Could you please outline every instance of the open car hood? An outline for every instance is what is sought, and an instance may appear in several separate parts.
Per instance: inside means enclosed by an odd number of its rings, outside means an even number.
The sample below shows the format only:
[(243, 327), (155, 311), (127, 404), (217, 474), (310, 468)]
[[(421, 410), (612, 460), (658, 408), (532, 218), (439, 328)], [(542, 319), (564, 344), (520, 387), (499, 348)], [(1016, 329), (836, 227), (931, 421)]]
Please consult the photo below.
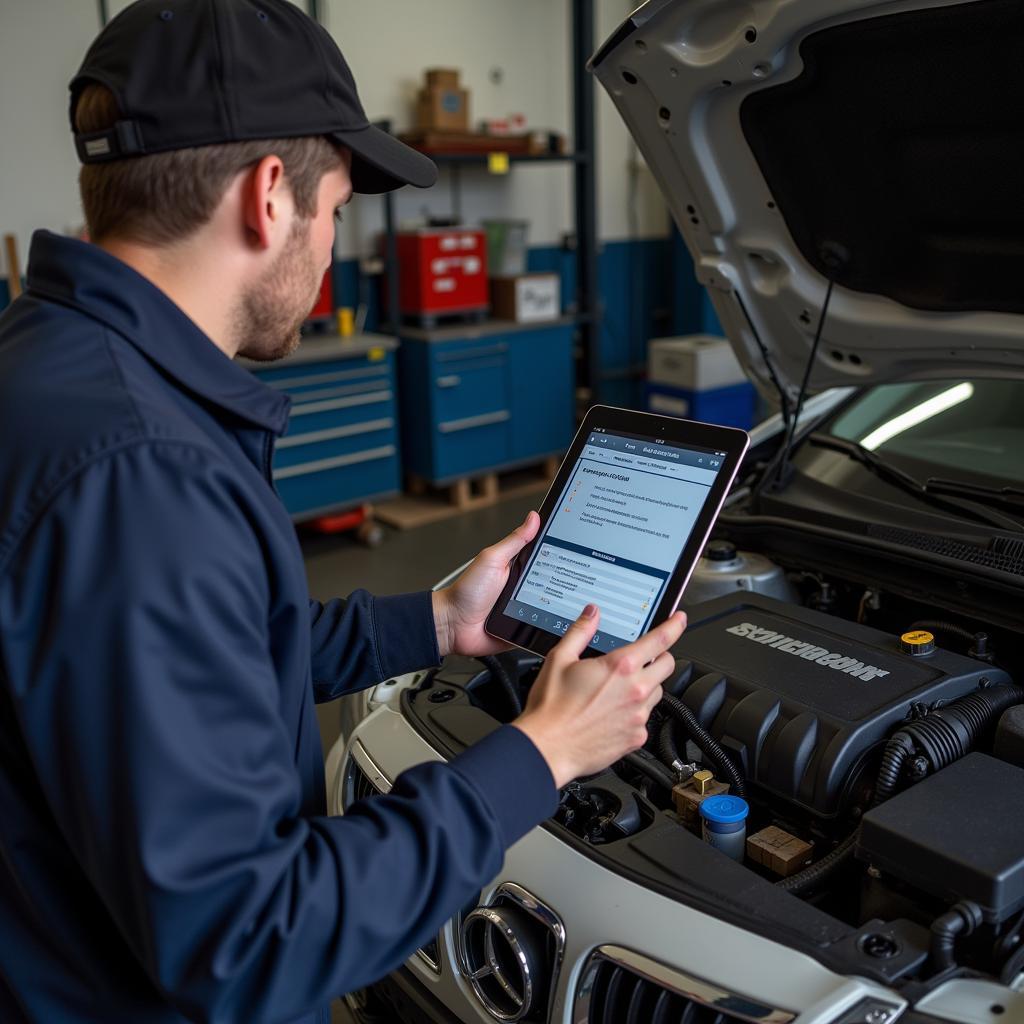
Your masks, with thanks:
[(833, 289), (810, 382), (811, 391), (841, 385), (957, 377), (1024, 377), (1024, 5), (1018, 0), (647, 0), (592, 58), (591, 67), (618, 107), (670, 207), (725, 330), (750, 377), (770, 400), (779, 400), (772, 375), (791, 396), (800, 386), (830, 280)]

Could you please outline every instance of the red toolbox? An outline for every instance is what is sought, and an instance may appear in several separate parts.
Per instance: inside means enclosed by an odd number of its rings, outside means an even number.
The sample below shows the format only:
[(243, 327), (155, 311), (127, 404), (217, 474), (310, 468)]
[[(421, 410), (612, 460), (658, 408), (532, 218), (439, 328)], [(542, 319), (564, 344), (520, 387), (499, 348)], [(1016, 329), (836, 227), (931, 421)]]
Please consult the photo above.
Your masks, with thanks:
[(321, 283), (321, 289), (316, 304), (308, 315), (307, 320), (320, 320), (332, 318), (334, 314), (334, 307), (332, 277), (333, 266), (328, 268)]
[(399, 296), (401, 314), (428, 323), (438, 316), (459, 313), (485, 313), (489, 307), (489, 295), (486, 254), (486, 237), (483, 230), (464, 228), (426, 228), (415, 231), (398, 233), (397, 238), (400, 283)]

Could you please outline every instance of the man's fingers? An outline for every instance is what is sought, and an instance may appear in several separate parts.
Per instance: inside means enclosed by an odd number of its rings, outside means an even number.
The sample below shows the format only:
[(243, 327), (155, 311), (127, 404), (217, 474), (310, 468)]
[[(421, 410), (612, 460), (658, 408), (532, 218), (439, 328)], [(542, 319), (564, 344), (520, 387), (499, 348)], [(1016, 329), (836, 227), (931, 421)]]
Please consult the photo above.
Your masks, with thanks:
[(676, 612), (671, 618), (628, 646), (620, 649), (622, 656), (627, 656), (641, 665), (651, 662), (675, 643), (681, 636), (686, 623), (685, 613)]
[(659, 682), (652, 690), (645, 703), (645, 708), (648, 718), (654, 708), (658, 705), (664, 695), (664, 690)]
[(592, 604), (588, 604), (550, 654), (563, 661), (571, 661), (578, 660), (591, 641), (596, 632), (598, 626), (600, 615), (598, 608)]
[(660, 686), (675, 673), (675, 659), (670, 651), (664, 651), (659, 655), (643, 669), (643, 677), (653, 686)]
[(504, 538), (487, 549), (495, 561), (503, 565), (509, 562), (536, 536), (540, 523), (539, 515), (531, 510), (522, 524)]

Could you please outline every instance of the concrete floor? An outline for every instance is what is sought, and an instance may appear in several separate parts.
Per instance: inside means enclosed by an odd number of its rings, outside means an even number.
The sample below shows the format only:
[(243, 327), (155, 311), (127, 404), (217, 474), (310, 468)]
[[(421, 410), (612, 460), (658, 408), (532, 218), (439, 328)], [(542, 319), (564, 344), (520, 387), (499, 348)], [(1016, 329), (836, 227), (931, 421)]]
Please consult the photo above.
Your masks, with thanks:
[[(311, 596), (320, 600), (346, 595), (361, 587), (377, 594), (394, 594), (429, 588), (474, 556), (483, 548), (501, 538), (521, 523), (530, 509), (538, 507), (543, 498), (543, 491), (531, 495), (511, 499), (487, 508), (461, 514), (433, 524), (406, 531), (388, 530), (383, 544), (375, 550), (361, 546), (350, 533), (326, 537), (303, 533), (302, 542)], [(325, 753), (338, 736), (338, 709), (331, 704), (317, 708)]]
[[(362, 546), (349, 534), (327, 537), (303, 533), (302, 542), (311, 596), (321, 600), (346, 595), (360, 587), (377, 594), (393, 594), (428, 588), (474, 556), (482, 548), (501, 538), (521, 523), (528, 511), (539, 506), (544, 492), (531, 495), (511, 499), (488, 508), (462, 514), (440, 522), (408, 531), (388, 530), (383, 544), (374, 550)], [(317, 709), (324, 751), (329, 750), (339, 734), (339, 717), (336, 705), (323, 705)], [(355, 1024), (353, 1019), (340, 1000), (332, 1004), (332, 1024)]]

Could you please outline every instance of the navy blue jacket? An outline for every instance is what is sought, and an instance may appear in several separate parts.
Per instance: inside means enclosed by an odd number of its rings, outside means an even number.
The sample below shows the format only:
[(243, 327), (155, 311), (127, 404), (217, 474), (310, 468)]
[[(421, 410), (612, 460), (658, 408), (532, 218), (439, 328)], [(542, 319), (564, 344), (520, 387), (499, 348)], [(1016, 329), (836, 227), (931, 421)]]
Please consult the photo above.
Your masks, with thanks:
[(156, 287), (98, 247), (40, 232), (33, 240), (26, 293), (0, 316), (0, 961), (0, 1020), (47, 1022), (288, 1021), (314, 1019), (332, 997), (370, 982), (398, 965), (499, 869), (505, 848), (554, 811), (556, 794), (546, 763), (522, 732), (505, 726), (454, 761), (417, 766), (397, 779), (391, 794), (357, 806), (343, 818), (326, 817), (322, 754), (313, 704), (439, 660), (429, 594), (311, 602), (295, 530), (269, 482), (273, 440), (287, 426), (288, 400), (233, 363)]

